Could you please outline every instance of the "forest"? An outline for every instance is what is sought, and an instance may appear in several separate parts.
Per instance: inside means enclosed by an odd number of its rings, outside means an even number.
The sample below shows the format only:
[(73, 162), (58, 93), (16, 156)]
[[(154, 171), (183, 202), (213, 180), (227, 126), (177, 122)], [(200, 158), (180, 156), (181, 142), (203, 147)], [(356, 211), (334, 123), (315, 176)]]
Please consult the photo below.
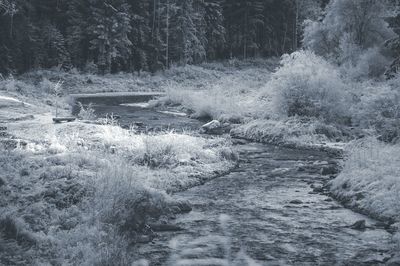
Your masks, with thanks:
[(101, 73), (107, 73), (141, 71), (154, 71), (167, 68), (172, 64), (182, 65), (222, 59), (279, 56), (286, 53), (295, 51), (301, 44), (303, 22), (307, 19), (319, 20), (327, 0), (139, 0), (0, 0), (0, 73), (22, 73), (33, 69), (48, 68), (56, 68), (66, 70), (73, 68)]

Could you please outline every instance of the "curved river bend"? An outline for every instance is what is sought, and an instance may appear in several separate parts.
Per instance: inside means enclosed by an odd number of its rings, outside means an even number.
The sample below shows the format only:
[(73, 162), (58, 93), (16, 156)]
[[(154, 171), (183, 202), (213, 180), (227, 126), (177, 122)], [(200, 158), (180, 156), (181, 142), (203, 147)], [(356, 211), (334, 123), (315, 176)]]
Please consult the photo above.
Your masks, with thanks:
[[(134, 247), (137, 257), (146, 259), (153, 265), (223, 265), (209, 259), (209, 264), (199, 264), (207, 257), (220, 258), (230, 253), (233, 258), (239, 250), (244, 250), (253, 259), (262, 265), (380, 265), (390, 258), (391, 242), (392, 235), (383, 229), (378, 222), (345, 208), (325, 194), (319, 189), (330, 177), (320, 175), (321, 168), (335, 163), (335, 159), (324, 152), (291, 149), (256, 143), (237, 141), (235, 147), (241, 156), (239, 166), (231, 173), (202, 185), (173, 195), (178, 198), (190, 201), (193, 205), (193, 209), (190, 213), (181, 215), (171, 222), (184, 229), (180, 231), (159, 233), (151, 243), (140, 245)], [(126, 125), (137, 122), (151, 128), (198, 128), (201, 122), (184, 117), (160, 113), (153, 110), (134, 107), (106, 105), (95, 105), (96, 113), (101, 116), (113, 112), (121, 117), (120, 122)], [(352, 230), (351, 225), (360, 220), (366, 220), (366, 230)]]

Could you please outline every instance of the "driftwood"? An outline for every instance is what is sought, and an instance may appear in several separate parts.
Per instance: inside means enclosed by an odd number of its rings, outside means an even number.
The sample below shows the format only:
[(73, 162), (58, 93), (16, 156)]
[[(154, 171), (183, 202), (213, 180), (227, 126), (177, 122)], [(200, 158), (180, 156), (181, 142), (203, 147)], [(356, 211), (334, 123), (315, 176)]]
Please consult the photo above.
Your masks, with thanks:
[(56, 123), (67, 122), (71, 122), (76, 120), (76, 118), (74, 117), (55, 117), (54, 119), (53, 117), (53, 122)]

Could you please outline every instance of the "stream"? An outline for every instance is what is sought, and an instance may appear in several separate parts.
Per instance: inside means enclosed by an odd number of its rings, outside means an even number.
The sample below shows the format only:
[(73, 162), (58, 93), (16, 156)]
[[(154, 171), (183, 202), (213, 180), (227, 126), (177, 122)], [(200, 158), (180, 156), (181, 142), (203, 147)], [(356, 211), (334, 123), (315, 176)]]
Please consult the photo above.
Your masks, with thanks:
[[(330, 197), (321, 187), (331, 176), (320, 174), (322, 168), (336, 163), (337, 159), (325, 152), (286, 148), (238, 140), (234, 140), (234, 147), (240, 155), (239, 166), (227, 175), (212, 180), (203, 185), (175, 194), (176, 198), (189, 201), (193, 208), (191, 212), (177, 216), (171, 223), (183, 229), (179, 231), (159, 232), (152, 242), (135, 246), (136, 257), (148, 260), (151, 265), (224, 265), (212, 260), (189, 264), (197, 259), (206, 258), (222, 258), (233, 260), (241, 250), (261, 265), (383, 265), (390, 257), (390, 252), (393, 247), (392, 236), (379, 222), (345, 208)], [(94, 105), (97, 115), (102, 116), (108, 113), (118, 114), (122, 126), (136, 123), (146, 128), (183, 129), (198, 129), (202, 122), (169, 112), (165, 113), (136, 106)], [(353, 224), (361, 220), (366, 220), (366, 228), (352, 228)]]

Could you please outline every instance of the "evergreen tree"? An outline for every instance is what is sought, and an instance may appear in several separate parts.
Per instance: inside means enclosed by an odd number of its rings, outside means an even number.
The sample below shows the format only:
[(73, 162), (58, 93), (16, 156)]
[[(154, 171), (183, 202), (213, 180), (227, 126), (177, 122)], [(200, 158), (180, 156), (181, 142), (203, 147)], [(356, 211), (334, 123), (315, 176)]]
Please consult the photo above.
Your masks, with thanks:
[(127, 35), (131, 32), (129, 9), (130, 11), (129, 5), (122, 0), (112, 0), (108, 1), (98, 0), (90, 0), (90, 5), (89, 10), (91, 19), (89, 23), (88, 30), (92, 35), (90, 39), (90, 48), (94, 53), (94, 60), (102, 73), (110, 73), (112, 69), (117, 69), (121, 65), (127, 65), (126, 59), (130, 57), (131, 51), (130, 47), (132, 44)]
[(149, 70), (149, 62), (152, 61), (150, 58), (153, 48), (151, 45), (151, 19), (150, 12), (151, 4), (149, 0), (144, 1), (138, 0), (131, 0), (127, 2), (130, 4), (131, 10), (130, 9), (131, 19), (130, 24), (132, 29), (129, 34), (129, 38), (132, 43), (131, 49), (131, 53), (130, 68), (138, 71), (143, 70)]
[(225, 44), (225, 36), (226, 32), (223, 23), (224, 22), (223, 11), (220, 1), (210, 0), (206, 0), (204, 3), (204, 18), (206, 26), (206, 32), (205, 37), (207, 41), (207, 58), (212, 59), (218, 58), (224, 48)]
[(170, 30), (171, 40), (171, 53), (176, 61), (184, 65), (188, 63), (193, 63), (205, 58), (206, 53), (204, 37), (204, 33), (199, 27), (202, 22), (201, 13), (194, 8), (193, 0), (188, 0), (186, 1), (177, 1), (176, 6), (176, 14), (171, 20)]
[(228, 32), (229, 52), (231, 58), (235, 54), (241, 54), (243, 58), (247, 58), (250, 51), (254, 57), (259, 51), (259, 43), (257, 39), (259, 30), (262, 29), (264, 22), (263, 18), (264, 2), (260, 0), (226, 0), (224, 4), (225, 21), (225, 25)]
[(94, 57), (90, 55), (89, 44), (90, 46), (90, 34), (88, 30), (89, 26), (89, 13), (90, 7), (88, 1), (74, 0), (70, 0), (68, 5), (67, 12), (68, 21), (67, 32), (67, 40), (66, 40), (71, 59), (73, 65), (79, 68), (83, 68), (88, 61)]

